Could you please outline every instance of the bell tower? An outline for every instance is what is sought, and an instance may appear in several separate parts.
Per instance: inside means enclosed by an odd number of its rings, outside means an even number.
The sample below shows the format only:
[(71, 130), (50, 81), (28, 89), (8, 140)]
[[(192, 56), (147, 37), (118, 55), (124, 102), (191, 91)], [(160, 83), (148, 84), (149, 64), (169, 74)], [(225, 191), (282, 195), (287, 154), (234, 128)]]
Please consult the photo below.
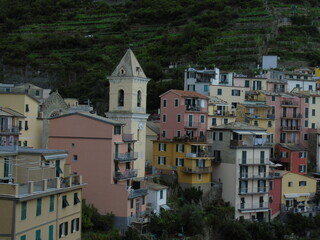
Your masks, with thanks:
[(108, 77), (110, 85), (109, 102), (109, 112), (105, 114), (109, 118), (125, 123), (124, 134), (133, 134), (133, 139), (137, 140), (134, 146), (134, 151), (138, 153), (138, 159), (134, 162), (135, 169), (138, 169), (138, 177), (144, 177), (145, 169), (145, 149), (146, 127), (146, 122), (149, 115), (145, 113), (146, 111), (147, 84), (150, 79), (146, 77), (139, 63), (131, 49), (128, 49), (118, 65), (110, 76)]

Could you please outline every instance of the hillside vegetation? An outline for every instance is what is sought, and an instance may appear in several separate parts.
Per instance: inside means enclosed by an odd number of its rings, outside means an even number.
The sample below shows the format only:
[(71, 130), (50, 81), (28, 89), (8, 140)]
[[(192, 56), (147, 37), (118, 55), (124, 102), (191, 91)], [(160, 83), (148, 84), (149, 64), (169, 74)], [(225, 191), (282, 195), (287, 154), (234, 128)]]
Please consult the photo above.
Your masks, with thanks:
[[(224, 70), (245, 70), (254, 68), (260, 63), (262, 55), (279, 55), (283, 63), (294, 63), (301, 61), (307, 64), (318, 65), (320, 61), (320, 41), (319, 27), (320, 5), (318, 0), (237, 0), (178, 0), (174, 1), (164, 0), (142, 0), (128, 1), (123, 5), (108, 5), (106, 1), (76, 0), (0, 0), (0, 53), (1, 59), (0, 82), (11, 82), (9, 69), (32, 70), (34, 75), (47, 73), (50, 87), (57, 88), (64, 97), (90, 98), (96, 106), (106, 106), (108, 82), (106, 78), (115, 67), (128, 47), (133, 49), (148, 77), (152, 78), (148, 104), (149, 112), (157, 107), (157, 95), (169, 88), (182, 88), (183, 68), (190, 65), (217, 66)], [(175, 79), (173, 81), (158, 81), (167, 78)], [(107, 110), (102, 107), (101, 112)]]

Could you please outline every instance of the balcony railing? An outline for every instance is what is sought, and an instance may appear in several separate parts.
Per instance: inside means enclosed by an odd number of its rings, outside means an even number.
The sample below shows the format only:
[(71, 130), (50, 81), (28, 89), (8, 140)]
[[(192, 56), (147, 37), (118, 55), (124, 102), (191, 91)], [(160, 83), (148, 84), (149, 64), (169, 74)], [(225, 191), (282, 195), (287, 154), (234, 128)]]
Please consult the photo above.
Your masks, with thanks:
[(283, 101), (280, 103), (284, 106), (288, 106), (286, 107), (291, 106), (299, 106), (299, 103), (296, 101)]
[(4, 134), (5, 133), (19, 133), (19, 127), (12, 126), (14, 127), (4, 127), (0, 128), (0, 133)]
[(199, 153), (192, 153), (188, 152), (190, 153), (186, 153), (186, 157), (189, 158), (201, 158), (212, 157), (210, 158), (214, 157), (213, 153), (197, 152)]
[(243, 158), (238, 158), (238, 163), (241, 165), (269, 165), (270, 163), (270, 162), (268, 158), (262, 159), (256, 158), (258, 159), (247, 158), (241, 159)]
[(260, 202), (258, 203), (242, 203), (238, 204), (238, 209), (241, 210), (251, 210), (268, 208), (268, 203), (266, 202)]
[(200, 122), (197, 122), (185, 121), (185, 125), (184, 123), (185, 128), (199, 128), (200, 126)]
[(263, 147), (267, 147), (271, 145), (271, 144), (268, 139), (264, 138), (252, 138), (252, 140), (251, 141), (247, 140), (230, 140), (230, 147)]
[(267, 187), (255, 187), (254, 189), (246, 187), (247, 188), (239, 188), (239, 192), (240, 196), (242, 194), (263, 194), (267, 193)]
[(122, 153), (114, 154), (114, 161), (124, 162), (133, 161), (137, 159), (138, 157), (138, 152), (128, 152), (126, 153)]
[(190, 111), (199, 112), (201, 111), (201, 107), (200, 106), (192, 105), (186, 105), (186, 111)]
[(300, 126), (282, 126), (281, 129), (283, 131), (300, 131), (301, 127), (300, 129)]
[(134, 189), (128, 190), (129, 194), (128, 195), (128, 199), (132, 199), (140, 197), (147, 195), (148, 191), (149, 190), (142, 188), (144, 189)]
[(187, 173), (193, 174), (193, 173), (197, 174), (206, 173), (211, 173), (212, 171), (212, 167), (194, 167), (192, 168), (182, 168), (182, 172)]
[(286, 113), (286, 116), (282, 116), (281, 118), (286, 119), (299, 119), (303, 118), (303, 116), (300, 112), (299, 114), (293, 114), (290, 116), (289, 117)]
[(239, 178), (242, 179), (258, 179), (271, 178), (271, 176), (269, 176), (266, 172), (263, 172), (259, 173), (240, 173), (240, 174)]
[(117, 180), (124, 180), (132, 178), (137, 177), (137, 170), (135, 169), (127, 169), (126, 171), (122, 172), (115, 172), (114, 175), (114, 179)]

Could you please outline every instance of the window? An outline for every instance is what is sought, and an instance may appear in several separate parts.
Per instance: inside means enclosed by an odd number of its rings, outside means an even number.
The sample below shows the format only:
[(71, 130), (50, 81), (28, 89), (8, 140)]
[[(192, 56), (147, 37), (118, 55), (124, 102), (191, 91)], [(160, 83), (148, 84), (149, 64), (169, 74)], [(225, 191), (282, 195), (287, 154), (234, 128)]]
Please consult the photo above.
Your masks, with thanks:
[(204, 85), (204, 92), (208, 92), (208, 85)]
[(269, 198), (269, 203), (272, 203), (273, 201), (273, 197), (271, 195)]
[(181, 131), (179, 129), (177, 132), (177, 137), (181, 137)]
[(265, 151), (260, 151), (260, 162), (262, 165), (265, 161)]
[(184, 144), (177, 144), (176, 147), (176, 152), (184, 152)]
[(49, 211), (52, 212), (54, 211), (54, 195), (51, 195), (50, 198), (50, 204)]
[(142, 199), (142, 205), (145, 205), (145, 196), (143, 196)]
[(134, 206), (134, 199), (131, 199), (130, 202), (130, 208), (132, 209)]
[(217, 124), (216, 118), (212, 118), (212, 126), (216, 126)]
[(166, 131), (164, 129), (162, 132), (162, 137), (166, 137)]
[(166, 157), (160, 156), (158, 158), (158, 164), (161, 165), (166, 165)]
[(273, 190), (273, 181), (270, 181), (269, 184), (269, 190)]
[(40, 230), (36, 230), (35, 235), (35, 240), (41, 240), (41, 230), (39, 229)]
[(159, 151), (166, 151), (166, 144), (164, 143), (159, 143)]
[(223, 132), (219, 132), (219, 141), (223, 141)]
[(25, 130), (27, 131), (29, 129), (28, 126), (28, 121), (25, 121)]
[(176, 166), (184, 166), (184, 159), (182, 158), (176, 158)]
[(73, 219), (71, 222), (71, 233), (73, 233), (79, 231), (79, 218), (75, 218), (77, 219)]
[(299, 165), (299, 172), (302, 173), (306, 172), (306, 165)]
[(245, 80), (245, 87), (250, 87), (250, 80)]
[(312, 104), (316, 104), (316, 97), (312, 97)]
[(19, 121), (19, 131), (23, 130), (22, 129), (22, 121)]
[(202, 174), (198, 174), (198, 180), (201, 181), (202, 179)]
[(281, 152), (281, 157), (283, 158), (287, 158), (288, 156), (288, 152)]
[(203, 115), (200, 116), (200, 121), (201, 123), (205, 123), (205, 116)]
[(137, 107), (141, 107), (141, 92), (140, 89), (137, 93)]
[(306, 158), (307, 156), (306, 157), (306, 152), (299, 152), (299, 158)]
[(115, 126), (114, 129), (114, 135), (121, 135), (121, 126)]
[(217, 89), (217, 95), (222, 95), (222, 89)]
[(304, 134), (304, 140), (307, 141), (308, 139), (308, 134)]
[(40, 216), (41, 215), (41, 211), (42, 199), (40, 198), (37, 199), (36, 215), (36, 216)]
[(315, 109), (312, 109), (312, 116), (315, 116), (316, 112)]
[(52, 225), (50, 225), (48, 231), (48, 240), (53, 240), (53, 230), (54, 226)]
[(166, 122), (166, 117), (165, 113), (162, 117), (162, 121), (165, 122)]
[(256, 120), (254, 120), (254, 126), (258, 126), (258, 121)]
[(65, 194), (62, 199), (62, 208), (67, 208), (65, 207), (69, 206), (69, 204), (67, 200), (67, 196)]
[(21, 205), (21, 220), (25, 220), (27, 216), (27, 202), (22, 202)]
[(213, 132), (213, 139), (215, 142), (216, 138), (216, 132)]
[(305, 118), (308, 118), (308, 112), (309, 108), (305, 108)]
[(64, 237), (68, 235), (68, 222), (63, 222), (65, 223), (61, 223), (59, 226), (59, 238)]
[(179, 113), (177, 116), (177, 122), (181, 122), (181, 115)]
[(304, 124), (307, 129), (308, 126), (308, 120), (305, 120), (305, 124)]
[(77, 155), (73, 155), (73, 161), (78, 161), (78, 156)]
[(25, 111), (28, 112), (29, 112), (29, 105), (27, 103), (26, 105), (25, 108), (26, 106)]
[(293, 187), (293, 182), (288, 182), (288, 187)]
[(124, 105), (124, 90), (122, 89), (121, 88), (118, 92), (118, 107), (123, 107)]
[(271, 98), (271, 101), (275, 101), (275, 97), (274, 94)]
[(299, 88), (300, 86), (300, 84), (296, 84), (296, 87)]
[(40, 96), (40, 91), (38, 90), (36, 90), (36, 96)]
[(80, 203), (80, 200), (78, 196), (78, 193), (74, 193), (74, 205), (78, 205), (76, 204)]
[(224, 124), (228, 124), (228, 119), (226, 119), (228, 118), (224, 119)]
[(20, 240), (26, 240), (26, 235), (22, 235), (20, 238)]
[[(310, 91), (311, 90), (313, 89), (313, 86), (311, 85), (308, 86)], [(306, 78), (305, 77), (305, 79), (306, 79)]]
[(271, 128), (272, 126), (272, 122), (270, 121), (268, 121), (268, 127)]
[(163, 190), (160, 190), (160, 199), (163, 199)]
[(246, 164), (247, 156), (247, 151), (242, 151), (242, 164)]
[(232, 96), (240, 96), (240, 90), (234, 90), (236, 89), (232, 90)]
[(167, 100), (165, 98), (163, 101), (163, 107), (167, 107)]
[(179, 100), (177, 99), (175, 99), (175, 107), (178, 107), (179, 105)]
[(305, 181), (299, 181), (299, 186), (307, 186), (307, 182)]
[(307, 96), (305, 99), (305, 103), (309, 103), (309, 98)]
[(315, 123), (312, 123), (311, 126), (312, 129), (316, 128), (315, 125)]

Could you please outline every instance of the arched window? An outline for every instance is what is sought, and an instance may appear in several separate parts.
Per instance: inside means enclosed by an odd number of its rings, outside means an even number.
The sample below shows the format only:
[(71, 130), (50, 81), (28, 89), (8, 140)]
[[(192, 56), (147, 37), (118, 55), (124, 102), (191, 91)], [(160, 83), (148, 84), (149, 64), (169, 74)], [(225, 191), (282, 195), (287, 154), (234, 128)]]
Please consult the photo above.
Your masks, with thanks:
[(124, 105), (124, 90), (120, 89), (118, 93), (118, 105), (119, 107), (123, 107)]
[(141, 107), (141, 91), (139, 90), (137, 94), (137, 107)]

